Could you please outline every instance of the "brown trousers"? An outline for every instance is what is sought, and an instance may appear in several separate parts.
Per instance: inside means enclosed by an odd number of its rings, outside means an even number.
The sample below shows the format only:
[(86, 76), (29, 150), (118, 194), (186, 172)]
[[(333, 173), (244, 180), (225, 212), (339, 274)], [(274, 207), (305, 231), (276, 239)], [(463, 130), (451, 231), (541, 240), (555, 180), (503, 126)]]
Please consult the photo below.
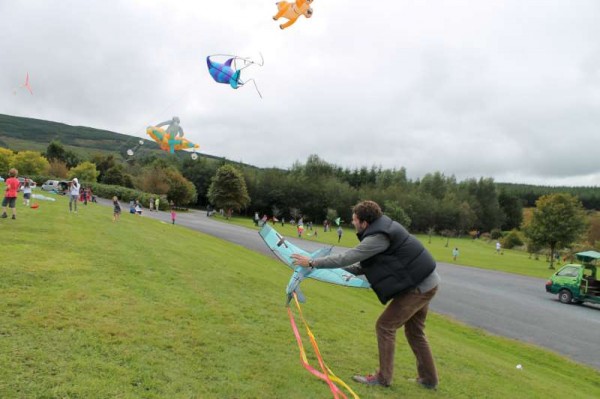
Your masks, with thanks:
[(435, 363), (424, 330), (429, 304), (437, 291), (437, 286), (429, 291), (422, 294), (416, 289), (411, 290), (394, 297), (377, 321), (376, 328), (378, 343), (380, 368), (378, 374), (379, 382), (386, 386), (391, 384), (393, 375), (396, 331), (404, 325), (406, 338), (416, 358), (417, 376), (420, 382), (434, 386), (438, 385), (438, 378)]

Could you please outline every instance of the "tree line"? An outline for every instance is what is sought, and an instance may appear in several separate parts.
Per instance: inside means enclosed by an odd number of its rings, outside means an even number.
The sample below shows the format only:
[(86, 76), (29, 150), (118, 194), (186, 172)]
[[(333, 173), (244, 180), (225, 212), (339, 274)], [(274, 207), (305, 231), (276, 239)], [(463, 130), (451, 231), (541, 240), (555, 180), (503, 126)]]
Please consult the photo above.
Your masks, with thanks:
[[(389, 215), (403, 223), (415, 232), (434, 232), (455, 235), (463, 235), (470, 231), (490, 232), (495, 229), (508, 230), (520, 227), (523, 221), (523, 208), (555, 188), (499, 183), (490, 178), (468, 179), (458, 182), (454, 176), (447, 176), (440, 172), (429, 173), (419, 179), (412, 180), (407, 177), (406, 169), (384, 169), (380, 167), (343, 168), (323, 160), (317, 155), (311, 155), (304, 163), (296, 162), (287, 170), (272, 168), (261, 169), (222, 160), (200, 157), (196, 160), (165, 154), (146, 153), (124, 161), (112, 154), (95, 154), (85, 161), (62, 146), (60, 142), (52, 141), (43, 154), (23, 150), (16, 154), (9, 150), (0, 153), (0, 169), (7, 170), (3, 163), (11, 153), (14, 160), (21, 159), (21, 174), (65, 177), (77, 173), (81, 180), (138, 189), (145, 192), (165, 196), (178, 204), (200, 207), (215, 206), (215, 193), (224, 193), (214, 187), (212, 196), (210, 189), (216, 178), (218, 169), (228, 164), (241, 173), (225, 173), (226, 179), (244, 178), (244, 185), (232, 184), (243, 192), (229, 198), (227, 207), (251, 216), (255, 212), (279, 218), (296, 218), (300, 215), (318, 224), (338, 217), (347, 222), (351, 221), (351, 207), (362, 198), (376, 200)], [(561, 192), (568, 192), (578, 197), (586, 208), (593, 207), (600, 194), (599, 188), (563, 188)], [(46, 170), (39, 173), (31, 167)]]

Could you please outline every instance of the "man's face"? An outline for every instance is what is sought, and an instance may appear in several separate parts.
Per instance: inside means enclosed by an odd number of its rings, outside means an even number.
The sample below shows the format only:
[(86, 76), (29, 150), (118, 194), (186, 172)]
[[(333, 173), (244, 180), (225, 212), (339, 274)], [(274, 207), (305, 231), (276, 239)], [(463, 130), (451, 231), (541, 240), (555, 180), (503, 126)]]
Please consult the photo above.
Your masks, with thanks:
[(368, 224), (366, 221), (362, 221), (362, 222), (358, 219), (357, 215), (353, 213), (352, 218), (352, 222), (355, 228), (357, 233), (361, 233), (362, 232), (367, 228)]

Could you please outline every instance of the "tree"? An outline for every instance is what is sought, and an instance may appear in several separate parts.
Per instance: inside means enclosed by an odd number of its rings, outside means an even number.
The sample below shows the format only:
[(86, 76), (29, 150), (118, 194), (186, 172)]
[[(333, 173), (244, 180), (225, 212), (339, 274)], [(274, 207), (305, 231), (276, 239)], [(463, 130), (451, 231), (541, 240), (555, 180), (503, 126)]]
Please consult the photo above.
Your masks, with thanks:
[(531, 219), (524, 228), (525, 235), (533, 247), (549, 247), (550, 251), (550, 269), (554, 269), (553, 262), (555, 251), (558, 247), (566, 247), (571, 245), (586, 230), (586, 221), (581, 202), (575, 197), (569, 194), (563, 193), (542, 196), (536, 202), (536, 209), (533, 211)]
[(523, 220), (523, 208), (522, 201), (515, 195), (510, 195), (505, 191), (501, 191), (498, 197), (498, 201), (501, 209), (505, 216), (504, 221), (502, 228), (504, 230), (511, 230), (518, 227), (522, 224)]
[(12, 160), (14, 156), (14, 154), (12, 150), (0, 147), (0, 176), (3, 175), (7, 175), (10, 168), (13, 163)]
[(12, 166), (18, 170), (20, 175), (45, 175), (49, 168), (49, 163), (46, 158), (42, 156), (39, 152), (31, 151), (21, 151), (14, 156), (12, 160)]
[(110, 168), (106, 171), (101, 182), (105, 184), (114, 185), (127, 186), (126, 184), (127, 182), (126, 175), (121, 164), (117, 164)]
[(407, 229), (408, 229), (411, 223), (411, 219), (397, 201), (385, 201), (384, 206), (385, 214), (402, 225)]
[(62, 178), (67, 178), (68, 172), (69, 171), (67, 167), (65, 162), (57, 160), (53, 160), (49, 162), (50, 166), (48, 172), (49, 176), (57, 177)]
[(61, 161), (66, 163), (67, 167), (72, 168), (78, 165), (81, 161), (78, 155), (73, 152), (69, 150), (65, 150), (64, 146), (57, 140), (53, 140), (48, 146), (44, 155), (48, 161)]
[(197, 198), (197, 192), (195, 186), (188, 180), (183, 177), (179, 171), (174, 168), (170, 168), (165, 171), (167, 172), (169, 189), (167, 193), (167, 199), (177, 205), (186, 205), (195, 202)]
[(53, 140), (47, 147), (45, 155), (48, 161), (61, 161), (66, 163), (66, 158), (65, 154), (66, 152), (62, 144), (58, 140)]
[(96, 183), (99, 173), (96, 169), (96, 165), (88, 161), (82, 163), (75, 167), (71, 168), (68, 174), (68, 178), (71, 179), (77, 177), (80, 181), (85, 182)]
[(239, 210), (246, 207), (250, 203), (250, 199), (244, 178), (241, 172), (232, 165), (223, 165), (217, 171), (210, 185), (207, 196), (210, 202), (218, 208), (227, 210), (227, 218), (231, 217), (231, 210)]

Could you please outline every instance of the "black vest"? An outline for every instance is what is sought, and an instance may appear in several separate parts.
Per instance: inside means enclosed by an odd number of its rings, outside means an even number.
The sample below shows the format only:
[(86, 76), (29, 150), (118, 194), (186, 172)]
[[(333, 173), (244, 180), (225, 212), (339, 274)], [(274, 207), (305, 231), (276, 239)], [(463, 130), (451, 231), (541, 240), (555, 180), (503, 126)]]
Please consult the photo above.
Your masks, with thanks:
[(382, 304), (386, 303), (395, 296), (417, 286), (435, 270), (436, 263), (432, 256), (416, 238), (409, 233), (403, 226), (384, 215), (373, 222), (361, 233), (356, 234), (361, 242), (365, 237), (384, 233), (390, 241), (390, 246), (383, 252), (359, 263), (364, 270), (365, 275)]

